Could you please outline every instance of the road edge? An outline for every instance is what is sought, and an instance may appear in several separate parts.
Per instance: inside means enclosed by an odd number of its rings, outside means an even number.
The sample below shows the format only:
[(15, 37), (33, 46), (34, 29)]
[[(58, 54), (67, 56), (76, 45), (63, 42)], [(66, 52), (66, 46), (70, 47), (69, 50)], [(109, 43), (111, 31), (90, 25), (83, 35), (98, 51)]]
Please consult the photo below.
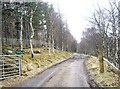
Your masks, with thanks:
[[(59, 61), (56, 63), (45, 68), (42, 68), (44, 69), (38, 72), (38, 73), (33, 76), (31, 76), (28, 78), (20, 82), (19, 84), (18, 83), (13, 85), (13, 86), (10, 87), (17, 87), (17, 85), (18, 85), (21, 83), (26, 81), (37, 76), (38, 75), (51, 68), (60, 64), (73, 58), (74, 56), (75, 55), (71, 55), (69, 58), (61, 60), (62, 61)], [(46, 80), (44, 82), (49, 80), (49, 76), (47, 79), (46, 77)]]
[(89, 72), (87, 68), (86, 63), (90, 56), (89, 55), (85, 55), (86, 59), (85, 57), (86, 60), (82, 63), (84, 63), (84, 67), (86, 74), (87, 78), (87, 82), (90, 86), (90, 88), (100, 89), (104, 89), (102, 88), (100, 88), (98, 84), (94, 81), (94, 79)]

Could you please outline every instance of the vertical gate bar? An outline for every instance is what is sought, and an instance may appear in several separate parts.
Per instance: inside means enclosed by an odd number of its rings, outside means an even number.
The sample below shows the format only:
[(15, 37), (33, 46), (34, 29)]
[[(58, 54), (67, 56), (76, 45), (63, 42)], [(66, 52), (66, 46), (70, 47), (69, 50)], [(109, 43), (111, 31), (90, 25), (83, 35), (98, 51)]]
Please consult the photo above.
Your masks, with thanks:
[(5, 73), (4, 75), (4, 64), (5, 66), (4, 61), (3, 59), (3, 71), (2, 76), (4, 80)]
[[(10, 74), (6, 75), (5, 67), (6, 63), (4, 59), (0, 61), (2, 62), (0, 63), (1, 67), (2, 71), (1, 69), (1, 73), (0, 76), (1, 74), (0, 80), (3, 79), (5, 79), (7, 76), (7, 78), (11, 76), (14, 76), (12, 75), (8, 75)], [(14, 55), (18, 57), (17, 60), (17, 62), (18, 66), (17, 64), (18, 70), (17, 75), (19, 76), (23, 75), (22, 74), (21, 70), (22, 72), (21, 64), (21, 55)], [(5, 54), (5, 56), (6, 56), (6, 55)], [(8, 61), (9, 61), (9, 60), (8, 59)], [(12, 73), (11, 72), (11, 74), (12, 74)]]
[(3, 74), (2, 76), (3, 73), (3, 68), (2, 64), (3, 66), (3, 62), (0, 58), (0, 81), (3, 77), (2, 78)]
[(19, 76), (21, 76), (21, 56), (19, 54), (18, 59), (18, 63), (19, 65), (18, 64), (19, 68)]

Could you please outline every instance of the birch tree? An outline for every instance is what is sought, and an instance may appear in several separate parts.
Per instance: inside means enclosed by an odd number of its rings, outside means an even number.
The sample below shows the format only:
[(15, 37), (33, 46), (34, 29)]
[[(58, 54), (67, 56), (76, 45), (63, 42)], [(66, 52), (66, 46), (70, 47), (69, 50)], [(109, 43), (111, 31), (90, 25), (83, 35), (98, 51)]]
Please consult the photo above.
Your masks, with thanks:
[[(47, 16), (46, 21), (48, 22), (46, 24), (47, 24), (48, 48), (49, 49), (49, 55), (51, 55), (51, 51), (54, 52), (54, 19), (55, 17), (53, 17), (53, 14), (54, 14), (54, 9), (53, 9), (52, 5), (48, 5), (47, 11), (46, 11), (46, 16)], [(51, 50), (51, 49), (53, 49)]]
[(22, 51), (23, 49), (23, 15), (24, 11), (23, 13), (23, 7), (21, 7), (21, 9), (19, 10), (21, 10), (20, 23), (20, 28), (21, 26), (20, 33), (20, 47)]
[(32, 42), (34, 35), (34, 30), (32, 22), (33, 20), (33, 16), (38, 6), (37, 4), (38, 4), (36, 1), (35, 8), (33, 10), (31, 7), (30, 17), (30, 21), (31, 33), (30, 42), (31, 52), (31, 56), (33, 59), (34, 55), (33, 46)]

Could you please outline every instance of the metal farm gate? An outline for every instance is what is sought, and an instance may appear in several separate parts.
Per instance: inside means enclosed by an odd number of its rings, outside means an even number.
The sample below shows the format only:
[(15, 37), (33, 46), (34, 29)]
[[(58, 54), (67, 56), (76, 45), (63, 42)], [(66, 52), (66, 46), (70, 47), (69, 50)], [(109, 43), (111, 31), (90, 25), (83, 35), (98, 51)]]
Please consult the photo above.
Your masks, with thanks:
[(0, 55), (0, 80), (5, 79), (10, 77), (21, 76), (21, 56), (19, 55)]

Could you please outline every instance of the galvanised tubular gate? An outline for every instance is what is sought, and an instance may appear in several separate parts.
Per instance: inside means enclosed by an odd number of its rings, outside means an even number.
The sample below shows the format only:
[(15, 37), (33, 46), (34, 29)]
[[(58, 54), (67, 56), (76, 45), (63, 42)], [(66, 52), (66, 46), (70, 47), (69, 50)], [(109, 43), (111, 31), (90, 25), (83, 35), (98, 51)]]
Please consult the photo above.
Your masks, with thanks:
[(8, 78), (17, 76), (21, 76), (21, 56), (19, 55), (0, 55), (0, 80), (2, 80)]

